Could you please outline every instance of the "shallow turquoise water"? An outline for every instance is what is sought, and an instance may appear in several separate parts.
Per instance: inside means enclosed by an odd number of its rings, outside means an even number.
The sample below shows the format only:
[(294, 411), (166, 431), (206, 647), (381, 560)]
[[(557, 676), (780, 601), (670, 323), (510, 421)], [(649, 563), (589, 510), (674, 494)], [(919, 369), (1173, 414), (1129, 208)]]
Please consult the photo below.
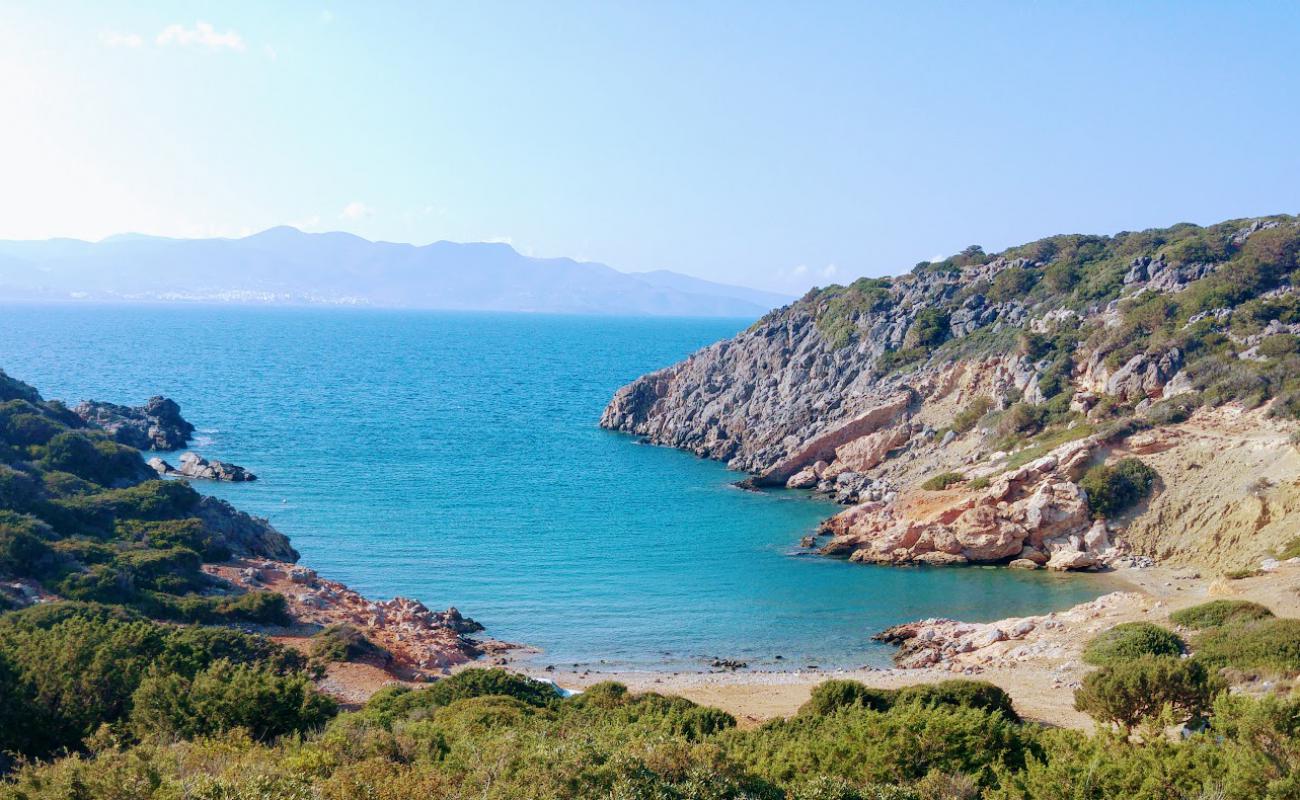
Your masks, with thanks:
[(371, 596), (414, 596), (434, 608), (455, 605), (487, 626), (490, 636), (541, 646), (540, 663), (652, 669), (700, 668), (710, 656), (745, 659), (753, 665), (884, 665), (891, 650), (869, 641), (870, 634), (897, 622), (937, 615), (978, 620), (1064, 608), (1107, 590), (1105, 579), (994, 569), (890, 569), (794, 555), (798, 540), (838, 507), (795, 492), (750, 493), (729, 486), (738, 476), (718, 464), (596, 428), (601, 409), (617, 386), (747, 326), (748, 320), (678, 320), (491, 314), (187, 307), (86, 307), (0, 306), (0, 368), (69, 403), (88, 397), (134, 404), (157, 392), (176, 398), (202, 437), (193, 449), (251, 468), (261, 480), (244, 485), (197, 485), (271, 521), (293, 539), (306, 564)]

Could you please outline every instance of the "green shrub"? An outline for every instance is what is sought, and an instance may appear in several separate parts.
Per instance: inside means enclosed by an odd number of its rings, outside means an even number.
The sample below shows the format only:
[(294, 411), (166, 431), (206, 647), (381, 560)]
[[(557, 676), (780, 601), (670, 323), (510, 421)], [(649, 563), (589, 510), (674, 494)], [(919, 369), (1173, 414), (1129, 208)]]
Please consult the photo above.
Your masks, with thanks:
[(349, 624), (342, 623), (328, 626), (312, 637), (311, 654), (312, 658), (324, 662), (346, 662), (369, 656), (382, 656), (388, 653), (367, 639), (361, 631)]
[(992, 401), (987, 397), (981, 396), (974, 399), (952, 419), (951, 429), (959, 434), (963, 434), (973, 429), (992, 407)]
[(1019, 267), (1009, 267), (999, 272), (994, 278), (986, 294), (987, 299), (994, 304), (1017, 300), (1023, 300), (1037, 281), (1038, 276), (1035, 272)]
[(1171, 708), (1176, 720), (1182, 722), (1201, 716), (1208, 708), (1215, 695), (1223, 688), (1222, 684), (1207, 671), (1205, 666), (1195, 660), (1162, 655), (1145, 654), (1137, 658), (1110, 664), (1085, 676), (1082, 687), (1075, 692), (1075, 709), (1088, 714), (1100, 723), (1115, 723), (1129, 730), (1140, 722), (1157, 716), (1167, 707)]
[(0, 368), (0, 401), (6, 401), (19, 400), (34, 404), (42, 403), (42, 399), (38, 391), (33, 387), (8, 375)]
[(892, 690), (870, 688), (857, 681), (836, 679), (822, 682), (813, 688), (809, 699), (798, 710), (798, 716), (826, 716), (844, 708), (866, 708), (878, 711), (882, 711), (892, 707), (896, 693)]
[(1124, 458), (1112, 465), (1099, 465), (1088, 470), (1079, 483), (1086, 493), (1089, 507), (1096, 518), (1106, 518), (1114, 516), (1128, 509), (1149, 495), (1158, 476), (1156, 471), (1137, 458)]
[(1206, 629), (1193, 640), (1194, 658), (1213, 668), (1231, 668), (1241, 670), (1253, 670), (1291, 674), (1300, 673), (1300, 620), (1280, 618), (1264, 618), (1255, 621)]
[(1094, 637), (1083, 651), (1083, 661), (1095, 665), (1110, 665), (1131, 661), (1146, 655), (1161, 656), (1178, 656), (1185, 651), (1185, 642), (1171, 631), (1148, 622), (1131, 622), (1120, 624)]
[(1257, 603), (1243, 600), (1219, 599), (1177, 611), (1171, 614), (1170, 620), (1176, 624), (1195, 629), (1205, 629), (1271, 617), (1273, 613), (1267, 608)]
[(965, 480), (964, 474), (955, 472), (945, 472), (933, 476), (922, 483), (921, 488), (932, 491), (941, 491)]
[(425, 714), (434, 709), (462, 699), (485, 696), (505, 696), (533, 706), (551, 705), (560, 698), (553, 685), (539, 681), (498, 668), (487, 669), (475, 668), (465, 670), (439, 680), (429, 687), (413, 690), (397, 687), (376, 693), (366, 705), (365, 713), (389, 726), (395, 720), (407, 718), (417, 711)]
[(926, 684), (918, 684), (895, 690), (872, 688), (853, 680), (831, 679), (815, 686), (808, 700), (799, 709), (798, 716), (825, 716), (846, 709), (865, 709), (884, 711), (901, 704), (917, 704), (927, 708), (946, 706), (978, 709), (992, 713), (1000, 713), (1010, 721), (1019, 721), (1019, 717), (1005, 691), (991, 683), (962, 679), (955, 679)]
[(137, 482), (152, 474), (152, 470), (145, 465), (138, 451), (116, 443), (102, 434), (95, 434), (79, 431), (67, 431), (50, 438), (40, 465), (46, 469), (68, 472), (91, 482), (108, 487)]
[(1023, 402), (1017, 402), (1004, 411), (998, 419), (996, 427), (996, 433), (1003, 438), (1031, 435), (1041, 430), (1047, 420), (1047, 409), (1042, 406)]
[(309, 679), (301, 673), (284, 675), (260, 666), (233, 664), (225, 660), (214, 662), (191, 679), (176, 673), (164, 673), (154, 670), (144, 677), (132, 697), (130, 724), (139, 738), (160, 737), (196, 738), (239, 728), (246, 729), (255, 740), (264, 741), (287, 733), (309, 731), (322, 725), (338, 710), (334, 701), (316, 691)]
[(1265, 337), (1259, 344), (1256, 352), (1263, 357), (1276, 359), (1300, 353), (1300, 337), (1290, 334), (1282, 334)]
[(816, 327), (834, 350), (843, 347), (855, 340), (857, 332), (856, 322), (861, 316), (882, 310), (888, 306), (890, 301), (889, 291), (890, 283), (888, 279), (861, 278), (847, 287), (831, 286), (818, 292), (810, 292), (804, 302), (818, 302), (814, 318)]
[(923, 309), (918, 313), (909, 327), (904, 337), (903, 348), (929, 350), (937, 347), (945, 341), (949, 334), (949, 316), (947, 312), (933, 307)]
[(160, 676), (192, 677), (219, 658), (282, 674), (292, 674), (302, 666), (302, 658), (263, 638), (228, 630), (186, 628), (154, 623), (119, 607), (61, 601), (0, 615), (0, 657), (17, 676), (20, 701), (28, 724), (15, 728), (0, 728), (0, 749), (40, 757), (64, 748), (75, 748), (102, 724), (123, 720), (130, 712), (134, 693), (150, 669)]
[(895, 700), (896, 704), (917, 703), (926, 707), (952, 706), (978, 709), (991, 713), (999, 713), (1011, 721), (1018, 722), (1020, 718), (1013, 706), (1010, 696), (1001, 688), (991, 683), (964, 679), (951, 679), (931, 684), (918, 684), (899, 689)]

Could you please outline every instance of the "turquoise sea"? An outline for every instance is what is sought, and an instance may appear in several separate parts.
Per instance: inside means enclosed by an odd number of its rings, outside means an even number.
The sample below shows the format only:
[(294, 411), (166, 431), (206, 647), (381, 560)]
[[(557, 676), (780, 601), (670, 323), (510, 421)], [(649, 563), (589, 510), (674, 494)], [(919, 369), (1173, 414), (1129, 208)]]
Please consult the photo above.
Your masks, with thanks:
[(712, 656), (745, 660), (755, 667), (886, 665), (891, 649), (870, 641), (870, 635), (893, 623), (933, 616), (983, 620), (1064, 608), (1109, 590), (1106, 578), (983, 568), (882, 568), (796, 554), (798, 540), (838, 507), (794, 491), (746, 492), (730, 486), (739, 476), (714, 463), (597, 428), (601, 409), (619, 385), (746, 327), (750, 320), (655, 319), (321, 309), (125, 306), (25, 305), (0, 307), (0, 368), (71, 404), (86, 397), (136, 405), (157, 392), (175, 398), (200, 432), (194, 450), (248, 467), (261, 477), (255, 484), (196, 486), (270, 520), (291, 537), (306, 564), (375, 598), (408, 595), (439, 609), (453, 604), (487, 626), (488, 635), (542, 647), (538, 663), (606, 669), (703, 669)]

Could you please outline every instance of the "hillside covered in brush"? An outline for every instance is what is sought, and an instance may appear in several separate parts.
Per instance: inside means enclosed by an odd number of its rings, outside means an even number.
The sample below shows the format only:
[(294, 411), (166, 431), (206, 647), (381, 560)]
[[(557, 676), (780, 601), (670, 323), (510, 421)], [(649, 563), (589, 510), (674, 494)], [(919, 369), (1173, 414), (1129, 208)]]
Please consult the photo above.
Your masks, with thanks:
[(1290, 537), (1283, 520), (1300, 507), (1300, 462), (1287, 442), (1300, 403), (1300, 224), (1290, 215), (1097, 236), (1059, 235), (989, 255), (974, 245), (948, 260), (918, 263), (908, 274), (813, 290), (797, 302), (767, 315), (747, 331), (620, 389), (604, 413), (601, 425), (717, 459), (754, 474), (753, 483), (819, 489), (854, 507), (826, 523), (823, 550), (864, 561), (950, 563), (984, 561), (1087, 569), (1130, 554), (1218, 563), (1243, 563), (1273, 552)]

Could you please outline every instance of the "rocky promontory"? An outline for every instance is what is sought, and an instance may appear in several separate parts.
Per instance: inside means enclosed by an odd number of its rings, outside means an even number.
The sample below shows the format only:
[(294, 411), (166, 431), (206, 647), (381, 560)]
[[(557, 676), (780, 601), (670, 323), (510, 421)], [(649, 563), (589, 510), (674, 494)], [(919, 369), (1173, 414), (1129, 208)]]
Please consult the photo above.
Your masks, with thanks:
[(182, 417), (178, 403), (166, 397), (153, 396), (142, 406), (126, 406), (91, 400), (82, 402), (71, 410), (87, 424), (105, 430), (120, 443), (141, 450), (177, 450), (187, 445), (194, 432), (194, 426)]
[[(979, 246), (892, 278), (869, 278), (813, 291), (744, 331), (619, 389), (605, 410), (600, 425), (709, 457), (751, 474), (748, 485), (812, 489), (851, 507), (824, 524), (819, 552), (871, 563), (1007, 563), (1026, 568), (1093, 569), (1137, 556), (1228, 565), (1256, 560), (1292, 538), (1272, 515), (1253, 522), (1251, 508), (1291, 509), (1300, 474), (1289, 440), (1300, 405), (1300, 220), (1281, 216), (1102, 236), (1060, 235), (988, 255)], [(1188, 497), (1181, 487), (1203, 485), (1196, 465), (1234, 458), (1229, 485), (1207, 497)], [(1233, 432), (1205, 454), (1203, 445), (1228, 423)], [(1207, 530), (1213, 518), (1225, 520), (1229, 532)], [(1204, 532), (1209, 541), (1179, 534), (1180, 528)], [(1261, 446), (1271, 448), (1272, 459), (1251, 455)]]

